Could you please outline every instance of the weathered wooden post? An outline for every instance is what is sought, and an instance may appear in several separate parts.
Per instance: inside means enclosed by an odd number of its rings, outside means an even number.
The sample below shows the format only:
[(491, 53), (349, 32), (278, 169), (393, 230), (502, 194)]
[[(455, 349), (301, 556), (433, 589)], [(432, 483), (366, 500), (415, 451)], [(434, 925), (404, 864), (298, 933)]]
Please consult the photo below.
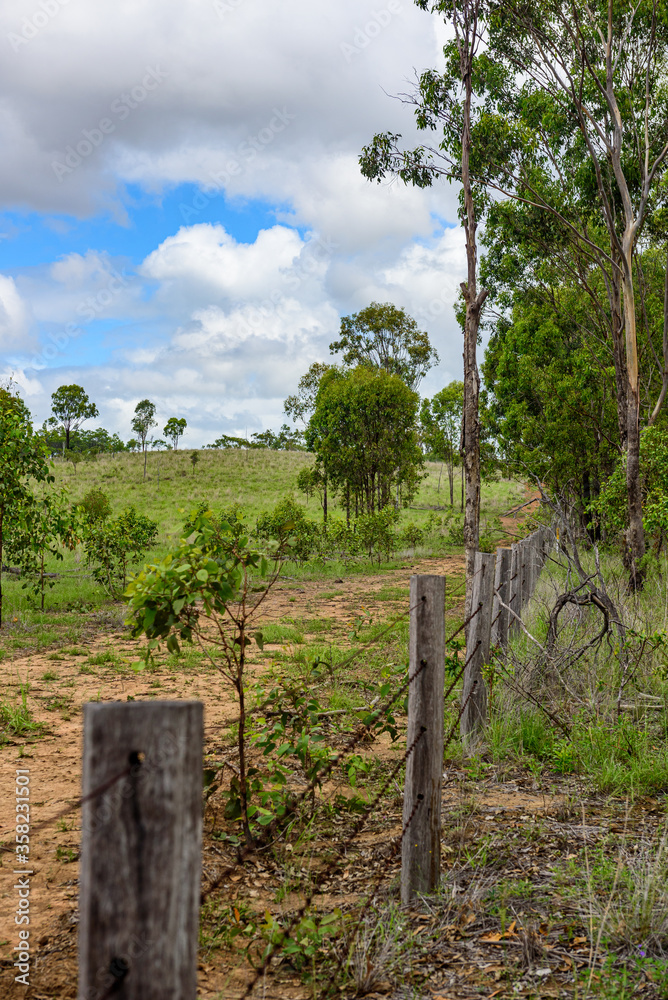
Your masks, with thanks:
[(463, 709), (460, 721), (460, 734), (465, 739), (484, 727), (487, 715), (487, 694), (481, 668), (489, 661), (495, 566), (495, 555), (486, 553), (477, 552), (475, 556), (471, 611), (472, 618), (469, 624), (467, 637), (466, 656), (467, 666), (464, 674), (462, 696)]
[(528, 538), (524, 538), (519, 542), (520, 560), (520, 608), (523, 609), (526, 605), (529, 599), (529, 589), (530, 585), (529, 570), (529, 545)]
[(509, 632), (515, 632), (519, 629), (518, 621), (518, 617), (521, 613), (521, 554), (520, 543), (512, 543), (511, 548), (511, 568), (509, 598), (509, 605), (511, 612), (509, 615)]
[(197, 955), (201, 860), (203, 707), (199, 702), (162, 701), (127, 703), (88, 703), (84, 707), (83, 797), (92, 796), (83, 804), (79, 910), (79, 1000), (101, 1000), (111, 996), (126, 1000), (196, 1000)]
[(509, 621), (509, 612), (507, 607), (502, 607), (501, 602), (508, 606), (510, 594), (510, 582), (512, 559), (512, 550), (508, 548), (497, 548), (496, 555), (493, 609), (492, 607), (491, 645), (499, 645), (503, 651), (507, 649)]
[(407, 748), (413, 747), (407, 760), (404, 792), (401, 891), (402, 903), (409, 904), (418, 892), (430, 892), (437, 888), (440, 876), (441, 803), (444, 732), (445, 597), (445, 576), (413, 575), (410, 580), (409, 677), (416, 677), (409, 685), (408, 707)]

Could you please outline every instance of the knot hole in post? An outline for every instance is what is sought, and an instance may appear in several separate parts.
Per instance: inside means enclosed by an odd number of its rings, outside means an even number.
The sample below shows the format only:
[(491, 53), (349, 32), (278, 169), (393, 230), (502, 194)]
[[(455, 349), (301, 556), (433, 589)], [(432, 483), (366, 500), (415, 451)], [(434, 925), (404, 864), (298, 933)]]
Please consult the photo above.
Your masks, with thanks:
[(143, 763), (145, 759), (145, 754), (140, 751), (132, 751), (128, 757), (129, 764), (134, 768), (139, 768)]
[(123, 957), (115, 957), (110, 960), (109, 971), (114, 978), (115, 982), (112, 989), (114, 993), (118, 987), (128, 974), (129, 968), (128, 962)]

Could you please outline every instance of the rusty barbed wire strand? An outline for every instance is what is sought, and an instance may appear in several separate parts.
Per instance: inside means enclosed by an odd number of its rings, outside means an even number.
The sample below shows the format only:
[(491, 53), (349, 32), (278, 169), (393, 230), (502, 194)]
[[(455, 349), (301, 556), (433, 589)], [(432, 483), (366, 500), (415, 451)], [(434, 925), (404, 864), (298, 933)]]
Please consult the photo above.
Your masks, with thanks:
[[(419, 795), (415, 802), (408, 818), (404, 824), (401, 832), (391, 844), (389, 853), (364, 904), (357, 922), (348, 940), (346, 952), (348, 956), (360, 930), (363, 921), (376, 895), (385, 876), (385, 872), (390, 862), (396, 855), (403, 844), (404, 838), (423, 800), (423, 796)], [(333, 979), (332, 986), (338, 988), (335, 980), (342, 967), (345, 952), (340, 957), (332, 977)]]
[[(405, 680), (395, 694), (379, 709), (371, 713), (374, 717), (361, 725), (351, 738), (337, 754), (314, 776), (300, 795), (287, 805), (285, 814), (280, 817), (275, 817), (275, 821), (280, 821), (283, 825), (289, 817), (295, 814), (304, 801), (341, 761), (369, 732), (380, 716), (384, 715), (425, 668), (427, 664), (424, 660), (412, 675)], [(214, 881), (201, 896), (201, 902), (205, 901), (214, 890), (250, 855), (268, 846), (273, 840), (266, 844), (257, 842), (251, 846), (245, 846), (239, 850), (236, 861), (216, 877)]]
[[(423, 661), (413, 674), (406, 678), (396, 693), (382, 706), (371, 713), (373, 718), (362, 724), (354, 735), (343, 748), (312, 780), (296, 801), (289, 805), (284, 816), (274, 818), (283, 824), (289, 816), (294, 815), (307, 796), (311, 794), (317, 786), (357, 744), (371, 729), (381, 716), (385, 714), (418, 676), (427, 664)], [(202, 904), (246, 859), (257, 851), (265, 849), (273, 840), (266, 843), (259, 842), (251, 846), (245, 845), (238, 849), (236, 860), (220, 873), (200, 895)], [(481, 602), (478, 607), (446, 640), (446, 647), (482, 610), (483, 606)], [(448, 697), (461, 677), (471, 657), (468, 657), (444, 697)]]
[[(239, 1000), (243, 1000), (249, 996), (258, 980), (266, 971), (277, 948), (282, 947), (291, 937), (291, 932), (299, 923), (311, 905), (315, 893), (312, 887), (305, 897), (304, 903), (297, 910), (290, 920), (287, 927), (282, 930), (281, 940), (274, 945), (270, 942), (260, 967), (255, 969), (255, 975), (246, 988)], [(323, 880), (325, 874), (329, 874), (338, 864), (347, 848), (354, 838), (360, 831), (383, 793), (379, 791), (371, 806), (355, 825), (355, 833), (341, 844), (334, 859), (327, 866), (324, 872), (319, 873), (319, 881)], [(426, 732), (426, 727), (422, 727), (411, 745), (406, 751), (403, 759), (395, 770), (397, 771), (407, 761)], [(414, 808), (402, 832), (400, 840), (403, 840), (406, 831), (410, 825), (417, 809), (418, 802)]]

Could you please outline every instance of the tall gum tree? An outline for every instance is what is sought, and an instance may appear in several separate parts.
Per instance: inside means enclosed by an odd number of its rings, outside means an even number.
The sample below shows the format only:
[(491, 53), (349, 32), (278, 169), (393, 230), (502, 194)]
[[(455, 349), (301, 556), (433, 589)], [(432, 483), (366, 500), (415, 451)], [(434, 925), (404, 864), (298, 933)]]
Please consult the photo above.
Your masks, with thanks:
[(466, 574), (465, 618), (470, 616), (475, 555), (479, 542), (480, 504), (480, 425), (479, 412), (480, 380), (477, 362), (477, 341), (482, 307), (488, 294), (486, 289), (478, 287), (477, 231), (481, 207), (480, 190), (475, 191), (471, 172), (472, 122), (479, 113), (474, 104), (474, 71), (477, 57), (483, 41), (485, 3), (479, 0), (415, 0), (417, 7), (441, 16), (452, 28), (455, 38), (444, 46), (446, 66), (443, 74), (428, 71), (421, 76), (417, 93), (404, 99), (416, 107), (416, 122), (420, 130), (442, 130), (442, 140), (435, 151), (423, 146), (411, 151), (402, 150), (399, 145), (400, 135), (389, 133), (376, 135), (370, 145), (364, 148), (360, 160), (363, 176), (380, 181), (388, 175), (399, 176), (404, 182), (427, 188), (439, 175), (461, 183), (460, 209), (466, 244), (467, 280), (460, 285), (465, 308), (463, 364), (464, 370), (464, 392), (462, 430), (462, 454), (465, 478), (465, 504), (464, 531)]
[[(668, 150), (668, 117), (665, 111), (667, 89), (665, 71), (668, 54), (668, 23), (665, 0), (640, 0), (634, 6), (603, 0), (597, 3), (580, 0), (504, 0), (490, 7), (490, 53), (502, 69), (505, 115), (497, 132), (515, 133), (515, 142), (504, 162), (498, 158), (493, 169), (487, 164), (486, 182), (503, 193), (549, 212), (601, 269), (607, 283), (612, 323), (612, 340), (621, 441), (626, 449), (627, 524), (625, 551), (631, 589), (642, 587), (642, 562), (645, 550), (640, 471), (640, 399), (634, 259), (643, 228), (656, 203)], [(607, 247), (594, 233), (581, 211), (573, 211), (574, 177), (584, 163), (592, 176), (590, 199), (598, 223), (607, 235)]]

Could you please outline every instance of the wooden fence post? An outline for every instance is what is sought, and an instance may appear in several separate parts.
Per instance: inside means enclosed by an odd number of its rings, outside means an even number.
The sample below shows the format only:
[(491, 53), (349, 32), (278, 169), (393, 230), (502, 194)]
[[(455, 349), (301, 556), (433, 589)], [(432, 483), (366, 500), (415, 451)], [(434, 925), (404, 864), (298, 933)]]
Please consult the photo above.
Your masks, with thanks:
[(415, 678), (408, 688), (408, 711), (407, 748), (414, 748), (407, 758), (403, 810), (404, 835), (402, 845), (401, 899), (408, 905), (418, 892), (430, 892), (437, 888), (440, 876), (441, 804), (444, 732), (445, 597), (445, 576), (415, 575), (410, 578), (410, 653), (409, 676)]
[(507, 608), (501, 606), (501, 601), (508, 606), (510, 593), (510, 582), (512, 558), (512, 551), (508, 548), (497, 548), (496, 555), (494, 590), (494, 597), (492, 613), (491, 638), (492, 645), (499, 645), (504, 652), (507, 648), (508, 638), (509, 614)]
[(520, 543), (512, 543), (511, 548), (511, 568), (509, 594), (509, 599), (508, 603), (512, 613), (509, 614), (509, 632), (516, 632), (519, 627), (517, 618), (521, 613), (521, 552)]
[(495, 566), (495, 555), (477, 552), (475, 556), (471, 609), (472, 618), (468, 628), (466, 655), (467, 665), (464, 675), (462, 697), (463, 710), (460, 722), (460, 732), (464, 739), (484, 726), (487, 714), (487, 695), (484, 680), (482, 676), (482, 666), (489, 661)]
[(112, 996), (124, 1000), (195, 1000), (197, 989), (197, 958), (201, 860), (203, 707), (199, 702), (162, 701), (127, 703), (89, 703), (84, 706), (83, 796), (88, 796), (98, 788), (107, 787), (83, 804), (79, 910), (79, 1000), (100, 1000)]

